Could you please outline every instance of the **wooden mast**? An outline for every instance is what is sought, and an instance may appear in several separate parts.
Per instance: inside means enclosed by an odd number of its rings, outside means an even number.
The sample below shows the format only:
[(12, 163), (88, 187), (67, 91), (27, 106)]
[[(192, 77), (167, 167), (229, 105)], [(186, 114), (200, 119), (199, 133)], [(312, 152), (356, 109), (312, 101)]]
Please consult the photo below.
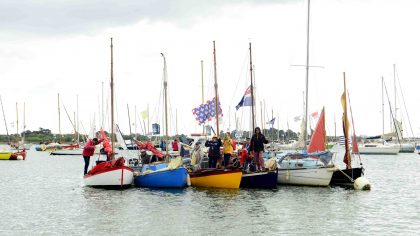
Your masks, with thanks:
[(114, 87), (113, 68), (113, 38), (111, 38), (111, 43), (110, 47), (111, 51), (111, 72), (110, 70), (111, 76), (111, 81), (110, 85), (111, 91), (111, 160), (114, 159), (114, 149), (115, 139), (114, 134), (115, 134), (114, 115)]
[[(201, 85), (202, 89), (202, 104), (204, 104), (204, 83), (203, 68), (203, 60), (201, 60), (201, 77), (202, 87)], [(202, 127), (203, 129), (202, 134), (206, 133), (205, 132), (205, 123), (203, 123), (203, 127)]]
[(130, 138), (130, 140), (132, 135), (131, 124), (131, 120), (130, 116), (129, 105), (127, 104), (128, 119), (129, 123), (129, 128)]
[(10, 138), (9, 134), (6, 120), (5, 116), (4, 109), (1, 97), (0, 95), (0, 101), (2, 109), (2, 110), (4, 121), (5, 126), (8, 139), (8, 143), (10, 144)]
[(58, 104), (58, 118), (59, 138), (60, 143), (62, 142), (61, 127), (61, 122), (60, 107), (60, 97), (58, 92), (58, 98), (57, 102), (58, 100), (57, 106)]
[(217, 78), (216, 61), (216, 54), (215, 41), (213, 41), (213, 45), (214, 51), (213, 50), (214, 58), (214, 79), (215, 95), (215, 99), (216, 105), (215, 103), (216, 115), (216, 134), (219, 139), (219, 106), (218, 89)]
[(19, 132), (18, 125), (19, 127), (18, 114), (18, 104), (16, 101), (16, 130), (17, 138), (16, 136), (17, 142), (18, 147), (19, 145)]
[(255, 105), (254, 98), (254, 93), (253, 76), (253, 71), (252, 58), (252, 54), (251, 43), (249, 43), (250, 62), (250, 70), (251, 88), (251, 98), (252, 106), (251, 104), (252, 116), (252, 128), (251, 133), (253, 133), (255, 128), (255, 122), (254, 105)]
[(168, 124), (167, 105), (167, 74), (166, 63), (166, 59), (163, 53), (160, 54), (162, 55), (164, 62), (164, 97), (165, 115), (165, 154), (165, 160), (168, 161), (169, 161), (168, 148)]

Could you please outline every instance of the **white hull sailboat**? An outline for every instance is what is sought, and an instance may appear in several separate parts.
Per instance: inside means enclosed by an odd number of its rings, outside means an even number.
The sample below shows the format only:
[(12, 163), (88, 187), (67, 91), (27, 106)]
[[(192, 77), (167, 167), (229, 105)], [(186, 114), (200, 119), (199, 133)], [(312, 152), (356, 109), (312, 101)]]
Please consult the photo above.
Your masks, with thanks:
[(334, 171), (338, 168), (334, 167), (323, 167), (321, 168), (311, 168), (289, 169), (279, 169), (278, 172), (277, 184), (293, 185), (316, 186), (328, 186), (331, 180)]
[(131, 186), (133, 182), (133, 170), (126, 166), (117, 166), (119, 167), (110, 168), (103, 171), (92, 174), (88, 174), (84, 176), (84, 182), (86, 186), (95, 187), (109, 188), (118, 187), (126, 188)]
[(112, 37), (111, 40), (111, 122), (112, 126), (111, 137), (111, 144), (106, 136), (102, 128), (101, 130), (101, 134), (103, 141), (103, 145), (104, 149), (111, 158), (111, 161), (107, 161), (99, 163), (90, 170), (84, 177), (84, 181), (86, 186), (92, 187), (109, 188), (126, 188), (131, 186), (133, 182), (134, 176), (133, 169), (132, 169), (126, 165), (127, 162), (124, 157), (119, 157), (118, 159), (114, 159), (113, 155), (115, 155), (114, 150), (114, 143), (115, 145), (114, 136), (115, 132), (114, 131), (115, 128), (114, 123), (114, 113), (113, 84), (113, 50)]
[(379, 144), (370, 143), (368, 144), (364, 144), (359, 146), (359, 153), (362, 154), (382, 155), (394, 155), (398, 154), (400, 150), (400, 146), (396, 144), (394, 144), (386, 145), (378, 143)]

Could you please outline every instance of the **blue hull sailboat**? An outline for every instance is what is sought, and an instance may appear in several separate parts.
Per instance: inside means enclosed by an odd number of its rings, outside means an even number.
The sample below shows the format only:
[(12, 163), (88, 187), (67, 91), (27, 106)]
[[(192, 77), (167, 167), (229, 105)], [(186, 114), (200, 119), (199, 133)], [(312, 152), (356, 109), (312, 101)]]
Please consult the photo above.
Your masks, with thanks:
[(188, 173), (187, 168), (181, 167), (174, 169), (168, 169), (168, 163), (161, 163), (156, 165), (152, 164), (143, 166), (141, 174), (134, 179), (134, 183), (136, 187), (161, 188), (182, 188), (187, 186)]

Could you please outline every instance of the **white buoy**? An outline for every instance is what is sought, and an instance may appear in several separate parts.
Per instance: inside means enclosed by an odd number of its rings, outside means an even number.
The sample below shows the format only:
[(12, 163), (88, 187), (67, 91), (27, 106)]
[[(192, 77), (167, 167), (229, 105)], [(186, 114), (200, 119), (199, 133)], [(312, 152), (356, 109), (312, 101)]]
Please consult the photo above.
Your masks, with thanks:
[(15, 158), (18, 160), (23, 160), (23, 156), (19, 155)]
[(358, 178), (354, 181), (354, 189), (357, 190), (370, 190), (371, 188), (371, 186), (368, 180), (368, 179), (363, 176)]

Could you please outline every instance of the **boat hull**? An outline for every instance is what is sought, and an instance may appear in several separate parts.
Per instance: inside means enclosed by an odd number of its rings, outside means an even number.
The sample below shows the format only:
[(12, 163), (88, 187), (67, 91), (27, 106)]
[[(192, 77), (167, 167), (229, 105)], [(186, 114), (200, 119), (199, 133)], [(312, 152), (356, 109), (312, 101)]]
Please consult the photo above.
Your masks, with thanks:
[(278, 175), (277, 182), (278, 184), (293, 185), (316, 186), (328, 186), (331, 180), (333, 173), (336, 169), (335, 167), (323, 167), (319, 168), (312, 168), (290, 169), (278, 169)]
[(240, 185), (242, 176), (242, 170), (225, 170), (210, 168), (206, 169), (201, 169), (197, 171), (190, 173), (191, 186), (198, 187), (219, 188), (223, 188), (238, 189)]
[(140, 175), (134, 178), (134, 183), (136, 187), (160, 188), (182, 188), (187, 186), (188, 170), (184, 167), (180, 168), (169, 170), (158, 171), (143, 175)]
[(24, 149), (23, 151), (15, 152), (0, 152), (0, 160), (25, 160), (26, 158), (26, 152)]
[(242, 177), (240, 185), (241, 188), (256, 188), (273, 189), (277, 188), (277, 185), (278, 171), (267, 171), (265, 172), (245, 173), (242, 174)]
[(12, 152), (0, 152), (0, 160), (10, 160), (10, 158), (12, 154)]
[(126, 166), (118, 166), (116, 167), (108, 168), (102, 171), (99, 171), (93, 174), (88, 174), (84, 176), (85, 186), (103, 188), (127, 188), (131, 186), (134, 178), (133, 171), (132, 169)]
[(60, 150), (55, 150), (50, 153), (50, 155), (80, 155), (78, 156), (82, 155), (83, 150), (81, 149), (62, 149)]
[(396, 145), (394, 146), (390, 146), (372, 147), (359, 147), (359, 153), (361, 154), (380, 155), (397, 155), (399, 152), (400, 151), (400, 147)]
[[(362, 176), (363, 176), (363, 170), (362, 166), (357, 168), (346, 169), (338, 170), (334, 171), (331, 180), (330, 185), (353, 185), (353, 183), (347, 176), (351, 177), (354, 180)], [(345, 174), (342, 173), (344, 172)]]

